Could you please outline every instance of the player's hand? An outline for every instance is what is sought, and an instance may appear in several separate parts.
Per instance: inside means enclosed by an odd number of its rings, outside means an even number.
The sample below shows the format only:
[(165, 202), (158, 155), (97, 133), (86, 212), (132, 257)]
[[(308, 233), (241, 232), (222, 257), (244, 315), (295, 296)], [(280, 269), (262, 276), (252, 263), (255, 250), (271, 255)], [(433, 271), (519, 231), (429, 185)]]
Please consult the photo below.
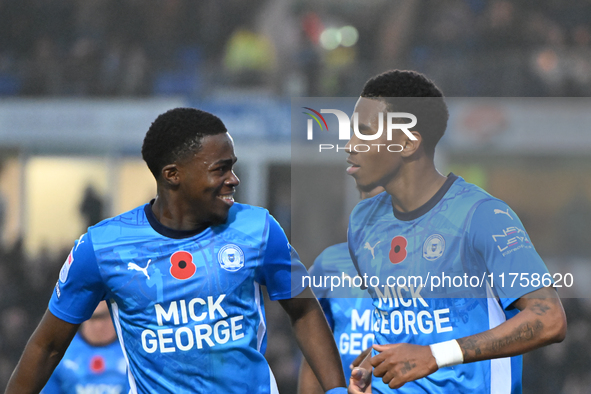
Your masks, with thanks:
[(352, 371), (349, 383), (348, 390), (348, 394), (352, 394), (371, 393), (371, 371), (363, 368), (356, 367)]
[(374, 367), (373, 374), (377, 377), (381, 377), (383, 382), (393, 389), (399, 388), (406, 383), (426, 376), (436, 371), (438, 367), (429, 346), (416, 345), (404, 343), (399, 344), (381, 345), (373, 345), (373, 347), (379, 354), (371, 358), (370, 363)]
[(349, 367), (351, 370), (356, 367), (358, 367), (371, 351), (373, 349), (370, 347), (366, 349), (360, 354), (360, 355), (356, 357)]

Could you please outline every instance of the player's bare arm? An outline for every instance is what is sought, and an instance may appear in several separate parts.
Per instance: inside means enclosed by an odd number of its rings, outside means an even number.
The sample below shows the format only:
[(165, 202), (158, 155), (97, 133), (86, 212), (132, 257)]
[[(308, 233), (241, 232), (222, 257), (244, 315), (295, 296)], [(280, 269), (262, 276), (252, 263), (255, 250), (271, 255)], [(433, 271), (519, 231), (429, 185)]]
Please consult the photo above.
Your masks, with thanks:
[(344, 375), (335, 342), (323, 312), (318, 302), (310, 290), (306, 289), (300, 297), (279, 301), (290, 317), (296, 339), (304, 356), (317, 377), (324, 391), (339, 387), (346, 387)]
[[(554, 288), (541, 288), (519, 299), (514, 304), (520, 311), (517, 315), (496, 327), (488, 331), (462, 338), (457, 340), (463, 355), (463, 362), (467, 363), (496, 358), (515, 356), (543, 346), (562, 341), (566, 334), (566, 317), (561, 302)], [(371, 359), (371, 364), (374, 368), (373, 374), (381, 379), (392, 388), (398, 388), (406, 383), (426, 376), (438, 370), (438, 365), (429, 346), (402, 343), (387, 345), (374, 345), (375, 349), (380, 353)]]
[(526, 295), (515, 302), (515, 306), (521, 312), (506, 322), (491, 330), (464, 338), (458, 339), (464, 358), (464, 362), (473, 362), (487, 359), (512, 356), (524, 353), (549, 344), (560, 342), (565, 338), (567, 327), (566, 316), (559, 298), (554, 288), (543, 288)]
[(298, 394), (324, 394), (324, 391), (320, 385), (314, 373), (305, 358), (301, 360), (300, 371), (298, 377)]
[(63, 356), (68, 346), (76, 333), (80, 325), (68, 323), (56, 317), (48, 311), (46, 311), (40, 323), (30, 339), (18, 364), (9, 381), (5, 394), (20, 394), (39, 393), (49, 378)]

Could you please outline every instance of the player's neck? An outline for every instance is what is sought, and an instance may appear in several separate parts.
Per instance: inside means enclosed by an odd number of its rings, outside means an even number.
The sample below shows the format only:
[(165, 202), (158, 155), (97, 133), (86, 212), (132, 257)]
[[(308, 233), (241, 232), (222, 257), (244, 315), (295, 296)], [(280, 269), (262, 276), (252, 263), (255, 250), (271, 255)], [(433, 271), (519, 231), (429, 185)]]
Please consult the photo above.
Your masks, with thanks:
[(197, 233), (206, 229), (210, 224), (198, 220), (196, 216), (192, 213), (190, 209), (180, 202), (176, 202), (174, 197), (165, 193), (159, 193), (151, 207), (154, 217), (164, 226), (173, 230), (190, 231), (194, 231)]
[(401, 212), (411, 212), (421, 207), (431, 199), (443, 185), (447, 178), (438, 172), (432, 161), (426, 161), (424, 162), (416, 162), (400, 170), (392, 180), (386, 186), (386, 190), (391, 196), (393, 208)]

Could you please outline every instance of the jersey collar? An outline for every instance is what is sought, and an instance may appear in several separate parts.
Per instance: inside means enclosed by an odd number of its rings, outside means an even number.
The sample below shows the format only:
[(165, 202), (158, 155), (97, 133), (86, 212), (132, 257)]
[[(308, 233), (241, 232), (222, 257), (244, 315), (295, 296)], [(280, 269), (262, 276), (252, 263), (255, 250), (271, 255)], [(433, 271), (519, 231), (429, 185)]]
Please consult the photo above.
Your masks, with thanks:
[(398, 209), (393, 208), (394, 215), (398, 220), (405, 221), (409, 221), (414, 220), (425, 214), (433, 208), (443, 197), (458, 177), (454, 174), (450, 172), (446, 180), (442, 186), (432, 198), (420, 207), (412, 211), (408, 212), (403, 212), (396, 210)]

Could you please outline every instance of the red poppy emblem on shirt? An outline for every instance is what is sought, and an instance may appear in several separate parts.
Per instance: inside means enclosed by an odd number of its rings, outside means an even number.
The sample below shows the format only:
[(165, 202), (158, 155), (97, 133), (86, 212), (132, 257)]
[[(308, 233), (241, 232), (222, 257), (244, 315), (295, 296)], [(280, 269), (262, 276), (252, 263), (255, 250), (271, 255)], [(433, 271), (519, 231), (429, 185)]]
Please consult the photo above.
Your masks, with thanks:
[(193, 261), (193, 257), (189, 252), (183, 251), (176, 251), (170, 258), (171, 265), (170, 272), (173, 277), (180, 280), (184, 280), (188, 279), (193, 276), (196, 271), (196, 267)]
[(405, 259), (407, 255), (406, 247), (408, 243), (405, 237), (401, 236), (395, 236), (391, 242), (391, 248), (389, 254), (389, 258), (392, 263), (396, 264), (400, 263)]
[(105, 371), (105, 361), (103, 357), (99, 355), (96, 355), (91, 358), (90, 365), (90, 370), (94, 373), (101, 373)]

